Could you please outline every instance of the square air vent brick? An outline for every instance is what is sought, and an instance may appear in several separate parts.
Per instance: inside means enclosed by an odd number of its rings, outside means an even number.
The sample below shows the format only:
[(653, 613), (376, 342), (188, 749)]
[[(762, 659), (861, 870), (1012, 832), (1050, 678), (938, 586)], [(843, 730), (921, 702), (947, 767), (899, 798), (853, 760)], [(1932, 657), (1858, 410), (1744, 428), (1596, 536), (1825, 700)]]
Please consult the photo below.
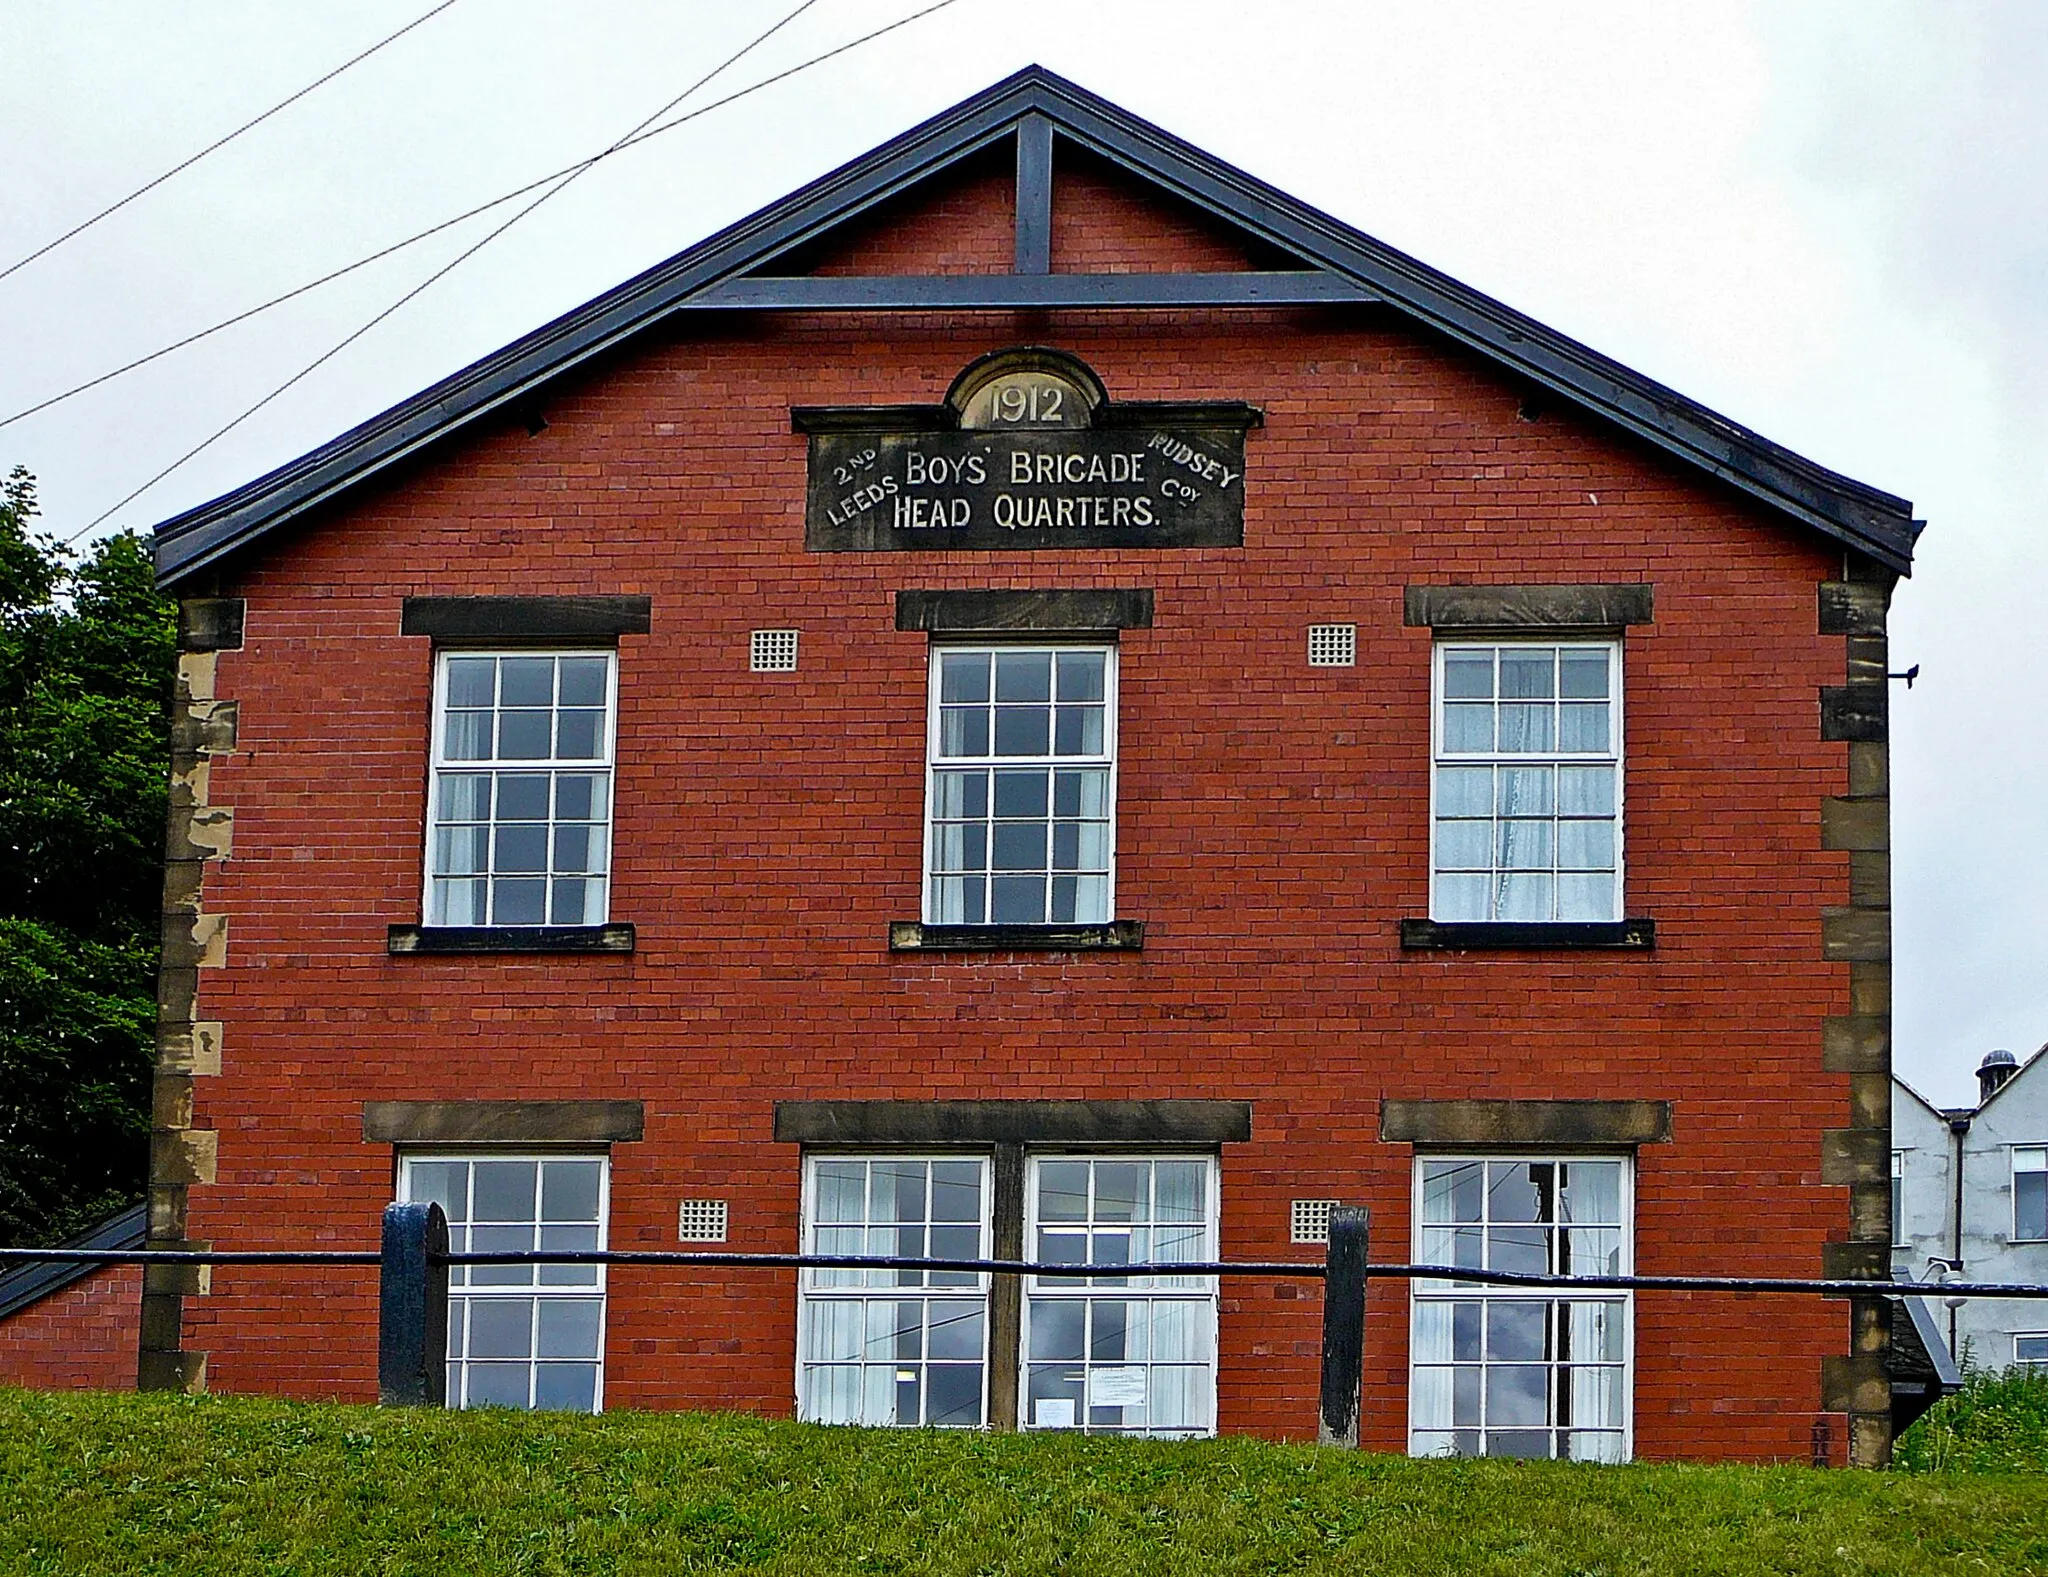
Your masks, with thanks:
[(799, 632), (794, 629), (762, 629), (751, 632), (750, 667), (753, 672), (787, 672), (797, 670)]
[(1298, 1244), (1313, 1243), (1328, 1243), (1330, 1235), (1330, 1221), (1332, 1208), (1338, 1201), (1326, 1199), (1297, 1199), (1291, 1202), (1291, 1241)]
[(679, 1207), (679, 1240), (686, 1243), (724, 1243), (728, 1234), (728, 1204), (726, 1200), (702, 1199), (683, 1199)]
[(1350, 667), (1355, 665), (1356, 649), (1356, 624), (1318, 624), (1308, 627), (1308, 661), (1310, 666)]

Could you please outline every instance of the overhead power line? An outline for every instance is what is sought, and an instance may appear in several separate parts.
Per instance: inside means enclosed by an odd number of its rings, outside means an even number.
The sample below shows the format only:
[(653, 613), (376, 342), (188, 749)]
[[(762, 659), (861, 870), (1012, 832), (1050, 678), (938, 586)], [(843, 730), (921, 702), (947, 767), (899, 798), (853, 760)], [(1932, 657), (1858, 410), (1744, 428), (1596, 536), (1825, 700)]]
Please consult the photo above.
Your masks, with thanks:
[(381, 50), (453, 5), (457, 0), (440, 0), (439, 4), (232, 131), (0, 271), (2, 280), (78, 235), (205, 158)]
[(604, 150), (539, 177), (222, 320), (0, 418), (0, 429), (14, 424), (295, 299), (561, 179), (576, 176), (616, 154), (638, 146), (717, 109), (882, 36), (956, 2), (943, 0), (662, 124), (636, 130)]
[(938, 0), (933, 4), (659, 126), (649, 125), (808, 9), (817, 0), (804, 0), (795, 8), (603, 152), (534, 184), (557, 183), (285, 381), (65, 539), (66, 547), (80, 539), (289, 390), (505, 232), (603, 158), (798, 73), (958, 2)]

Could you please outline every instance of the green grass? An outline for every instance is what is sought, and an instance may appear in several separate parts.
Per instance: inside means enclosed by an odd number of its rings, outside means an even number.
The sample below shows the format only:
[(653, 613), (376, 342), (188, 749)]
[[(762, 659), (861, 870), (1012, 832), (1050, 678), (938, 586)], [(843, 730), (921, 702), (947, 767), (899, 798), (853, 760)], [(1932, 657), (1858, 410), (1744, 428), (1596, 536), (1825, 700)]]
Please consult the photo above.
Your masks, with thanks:
[(379, 1410), (242, 1399), (0, 1391), (0, 1573), (661, 1573), (1246, 1573), (1497, 1574), (1501, 1577), (1634, 1577), (1638, 1574), (2048, 1573), (2048, 1475), (1813, 1472), (1809, 1469), (1418, 1462), (1232, 1439), (1190, 1444), (827, 1429), (737, 1416), (617, 1413), (601, 1418)]
[(1900, 1467), (1923, 1472), (2019, 1472), (2048, 1473), (2048, 1373), (2015, 1369), (1996, 1373), (1972, 1373), (1963, 1391), (1941, 1402), (1902, 1436), (1895, 1454)]

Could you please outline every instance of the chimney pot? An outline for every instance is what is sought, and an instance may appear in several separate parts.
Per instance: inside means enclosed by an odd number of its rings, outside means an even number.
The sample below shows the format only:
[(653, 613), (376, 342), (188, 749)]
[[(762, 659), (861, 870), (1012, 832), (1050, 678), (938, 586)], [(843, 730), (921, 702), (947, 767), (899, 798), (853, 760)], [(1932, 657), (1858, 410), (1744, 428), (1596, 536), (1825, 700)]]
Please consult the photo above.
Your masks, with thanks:
[(1987, 1100), (2018, 1072), (2018, 1064), (2014, 1055), (2010, 1050), (1998, 1049), (1986, 1054), (1977, 1071), (1980, 1088), (1980, 1103)]

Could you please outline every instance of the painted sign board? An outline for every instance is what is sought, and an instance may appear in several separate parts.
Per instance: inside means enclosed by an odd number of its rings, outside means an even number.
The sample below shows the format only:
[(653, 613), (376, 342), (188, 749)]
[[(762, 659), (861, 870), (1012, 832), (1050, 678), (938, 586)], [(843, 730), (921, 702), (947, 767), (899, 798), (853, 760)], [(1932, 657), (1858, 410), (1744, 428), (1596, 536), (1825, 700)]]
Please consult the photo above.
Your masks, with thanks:
[(1243, 541), (1245, 431), (1238, 426), (1089, 427), (991, 431), (815, 431), (810, 434), (806, 544), (813, 551), (906, 551), (1238, 547)]

